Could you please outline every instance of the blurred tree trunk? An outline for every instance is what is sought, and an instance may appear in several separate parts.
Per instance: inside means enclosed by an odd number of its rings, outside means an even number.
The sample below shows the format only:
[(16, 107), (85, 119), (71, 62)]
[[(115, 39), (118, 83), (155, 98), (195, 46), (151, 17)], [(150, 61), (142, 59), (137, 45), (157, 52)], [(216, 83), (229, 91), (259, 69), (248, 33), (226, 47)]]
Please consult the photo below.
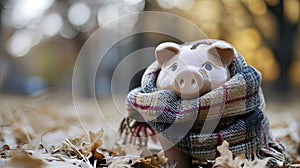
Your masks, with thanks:
[(293, 44), (296, 31), (297, 25), (296, 23), (292, 23), (285, 17), (284, 12), (284, 1), (280, 0), (277, 6), (268, 6), (268, 9), (273, 13), (276, 18), (278, 22), (278, 40), (272, 48), (273, 48), (275, 55), (276, 58), (280, 66), (280, 73), (279, 77), (276, 82), (275, 86), (277, 91), (280, 93), (285, 94), (289, 94), (290, 88), (290, 80), (288, 74), (289, 68), (292, 62), (293, 58)]

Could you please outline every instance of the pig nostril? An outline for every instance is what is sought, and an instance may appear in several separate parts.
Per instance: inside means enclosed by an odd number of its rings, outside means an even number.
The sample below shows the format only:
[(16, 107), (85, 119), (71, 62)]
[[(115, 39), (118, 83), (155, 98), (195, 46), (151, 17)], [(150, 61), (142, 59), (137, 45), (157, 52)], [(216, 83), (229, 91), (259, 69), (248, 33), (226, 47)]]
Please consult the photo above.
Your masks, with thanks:
[(179, 83), (180, 84), (180, 88), (183, 88), (184, 86), (184, 80), (182, 78)]
[(191, 80), (191, 85), (193, 89), (195, 89), (197, 85), (196, 80), (194, 79)]

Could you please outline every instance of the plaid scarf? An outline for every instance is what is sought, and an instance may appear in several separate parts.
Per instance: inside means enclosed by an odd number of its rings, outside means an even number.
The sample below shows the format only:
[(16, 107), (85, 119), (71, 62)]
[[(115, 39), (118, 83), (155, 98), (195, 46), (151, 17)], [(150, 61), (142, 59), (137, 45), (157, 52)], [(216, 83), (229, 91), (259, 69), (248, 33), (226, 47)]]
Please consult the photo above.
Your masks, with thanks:
[[(246, 157), (251, 159), (255, 153), (259, 158), (272, 156), (269, 163), (273, 165), (280, 161), (284, 161), (286, 157), (282, 154), (283, 150), (281, 145), (275, 142), (269, 132), (269, 122), (263, 111), (265, 103), (261, 89), (261, 74), (252, 67), (247, 65), (241, 55), (237, 53), (230, 67), (231, 79), (221, 86), (197, 98), (191, 99), (181, 99), (175, 95), (172, 91), (166, 90), (158, 90), (156, 87), (156, 80), (161, 68), (156, 61), (149, 66), (142, 77), (141, 86), (132, 90), (128, 95), (126, 100), (127, 110), (127, 115), (120, 127), (121, 133), (126, 131), (134, 137), (145, 137), (156, 134), (152, 129), (162, 134), (169, 140), (184, 151), (195, 158), (203, 161), (215, 159), (218, 154), (216, 147), (220, 145), (224, 139), (230, 143), (230, 149), (235, 156), (245, 152)], [(212, 43), (215, 41), (209, 40), (196, 42), (199, 43)]]

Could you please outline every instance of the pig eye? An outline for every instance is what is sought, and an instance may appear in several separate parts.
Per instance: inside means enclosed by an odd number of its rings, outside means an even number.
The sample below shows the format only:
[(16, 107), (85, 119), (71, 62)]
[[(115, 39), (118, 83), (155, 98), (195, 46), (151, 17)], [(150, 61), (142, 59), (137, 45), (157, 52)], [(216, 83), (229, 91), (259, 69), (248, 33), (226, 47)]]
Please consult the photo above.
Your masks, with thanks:
[(209, 71), (210, 71), (214, 68), (213, 67), (210, 63), (206, 63), (205, 65), (204, 63), (204, 68)]
[(176, 71), (177, 68), (177, 64), (173, 64), (171, 67), (172, 71)]

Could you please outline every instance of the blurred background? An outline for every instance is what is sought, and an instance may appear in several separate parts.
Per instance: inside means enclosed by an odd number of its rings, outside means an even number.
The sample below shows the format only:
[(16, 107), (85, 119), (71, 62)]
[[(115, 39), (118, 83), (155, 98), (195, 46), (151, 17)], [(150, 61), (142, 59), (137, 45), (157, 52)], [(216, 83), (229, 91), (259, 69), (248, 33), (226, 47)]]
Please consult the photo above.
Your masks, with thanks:
[[(300, 99), (300, 30), (299, 22), (300, 14), (299, 0), (0, 0), (0, 83), (1, 93), (36, 96), (54, 91), (71, 91), (72, 73), (76, 58), (82, 46), (92, 33), (105, 24), (120, 17), (137, 12), (148, 11), (161, 11), (173, 13), (189, 20), (195, 24), (207, 34), (208, 38), (222, 39), (231, 43), (245, 58), (248, 64), (252, 65), (262, 72), (265, 95), (268, 101), (295, 101)], [(100, 97), (110, 96), (111, 76), (119, 61), (125, 56), (137, 49), (150, 46), (155, 47), (159, 42), (171, 40), (176, 42), (176, 39), (155, 34), (149, 35), (137, 35), (113, 48), (108, 54), (116, 56), (112, 59), (108, 59), (104, 64), (100, 66), (101, 72), (97, 74), (96, 85), (96, 95)], [(133, 28), (137, 20), (133, 19), (116, 28), (124, 30)], [(83, 89), (82, 94), (89, 97), (92, 93), (87, 78), (87, 82)], [(155, 18), (145, 21), (145, 26), (155, 23)], [(175, 22), (174, 27), (185, 27)], [(184, 30), (183, 33), (190, 34), (189, 30)], [(136, 60), (132, 65), (138, 64), (140, 60)], [(89, 74), (88, 69), (83, 73)]]
[[(118, 127), (125, 113), (124, 98), (130, 86), (123, 87), (128, 81), (128, 73), (142, 65), (147, 66), (154, 60), (153, 50), (155, 46), (164, 41), (183, 42), (170, 36), (157, 33), (137, 33), (122, 39), (109, 48), (94, 75), (95, 58), (89, 55), (97, 56), (98, 49), (110, 41), (110, 34), (115, 34), (114, 38), (121, 34), (126, 34), (136, 28), (162, 28), (170, 26), (172, 30), (186, 39), (198, 39), (198, 34), (178, 19), (168, 20), (165, 24), (158, 21), (163, 18), (137, 16), (123, 17), (137, 12), (150, 11), (159, 11), (175, 14), (187, 19), (204, 31), (208, 38), (222, 39), (231, 43), (244, 57), (248, 63), (263, 73), (263, 89), (267, 103), (266, 109), (274, 137), (285, 139), (294, 159), (299, 156), (300, 94), (300, 28), (299, 24), (300, 0), (0, 0), (0, 144), (19, 144), (60, 144), (67, 137), (71, 137), (92, 131), (97, 131), (101, 128), (105, 129), (104, 145), (111, 148), (119, 137)], [(75, 89), (80, 96), (72, 96), (72, 78), (74, 66), (79, 58), (84, 60), (80, 65), (80, 86)], [(83, 47), (85, 42), (90, 40), (98, 29), (106, 29), (105, 37), (97, 37), (94, 44)], [(117, 24), (109, 24), (121, 17), (131, 18)], [(127, 60), (127, 71), (119, 68)], [(118, 95), (117, 100), (111, 97), (111, 91)], [(134, 59), (129, 59), (129, 55), (135, 55)], [(100, 98), (95, 101), (94, 96)]]

